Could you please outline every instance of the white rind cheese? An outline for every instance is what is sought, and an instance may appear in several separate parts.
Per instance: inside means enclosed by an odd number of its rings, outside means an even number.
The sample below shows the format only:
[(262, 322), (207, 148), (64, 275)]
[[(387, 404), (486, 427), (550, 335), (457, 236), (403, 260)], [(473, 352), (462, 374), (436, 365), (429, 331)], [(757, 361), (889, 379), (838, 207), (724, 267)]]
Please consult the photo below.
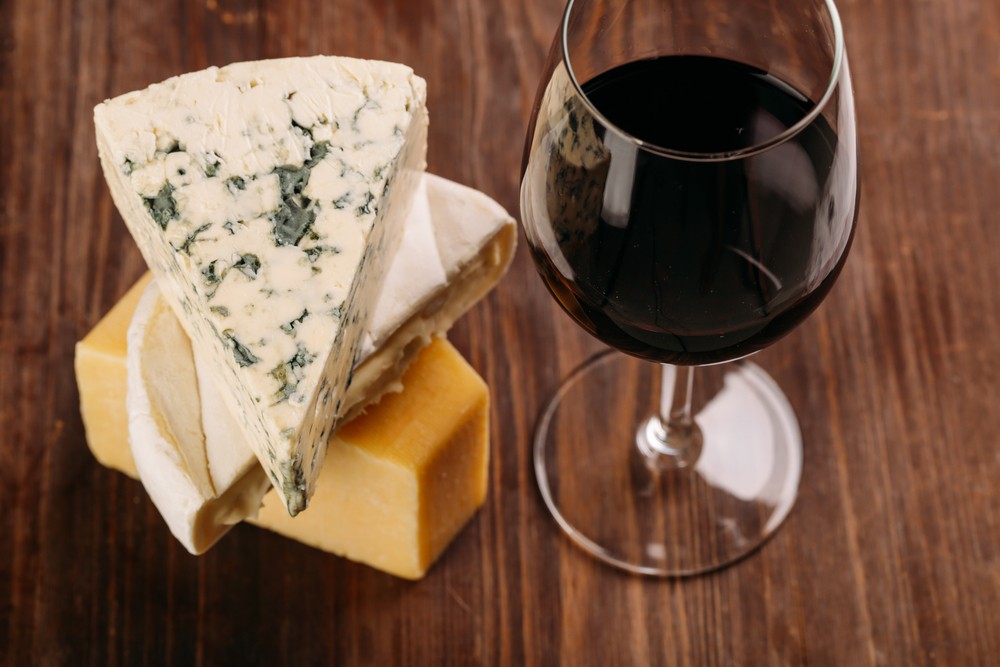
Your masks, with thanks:
[(435, 177), (425, 173), (419, 184), (401, 234), (400, 248), (393, 259), (373, 312), (371, 325), (363, 343), (360, 362), (366, 359), (420, 307), (429, 295), (439, 293), (447, 286), (447, 275), (436, 245), (434, 228), (428, 196), (428, 180)]
[(233, 446), (233, 439), (223, 440), (209, 427), (238, 428), (225, 405), (214, 399), (206, 401), (197, 368), (187, 337), (171, 310), (159, 298), (155, 283), (150, 283), (138, 303), (127, 333), (127, 385), (126, 404), (131, 449), (136, 468), (148, 493), (173, 534), (192, 552), (204, 551), (234, 524), (257, 512), (261, 499), (271, 486), (261, 467), (247, 465), (246, 460), (256, 461), (248, 449)]
[(99, 151), (113, 198), (168, 301), (222, 389), (221, 393), (245, 432), (246, 438), (292, 514), (305, 509), (321, 465), (328, 436), (335, 426), (376, 298), (401, 234), (401, 225), (426, 159), (426, 83), (404, 65), (320, 56), (234, 64), (187, 74), (105, 102), (94, 109)]

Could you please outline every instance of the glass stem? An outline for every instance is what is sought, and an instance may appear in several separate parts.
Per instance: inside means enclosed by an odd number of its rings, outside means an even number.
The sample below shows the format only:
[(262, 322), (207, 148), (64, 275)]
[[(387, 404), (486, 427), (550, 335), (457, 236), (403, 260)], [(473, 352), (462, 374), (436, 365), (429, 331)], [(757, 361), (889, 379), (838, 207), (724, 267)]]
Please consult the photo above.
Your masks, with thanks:
[(701, 431), (693, 418), (692, 409), (692, 398), (695, 367), (661, 364), (661, 373), (659, 414), (651, 417), (641, 426), (636, 438), (639, 449), (650, 467), (661, 470), (687, 468), (696, 462), (702, 450), (703, 440)]

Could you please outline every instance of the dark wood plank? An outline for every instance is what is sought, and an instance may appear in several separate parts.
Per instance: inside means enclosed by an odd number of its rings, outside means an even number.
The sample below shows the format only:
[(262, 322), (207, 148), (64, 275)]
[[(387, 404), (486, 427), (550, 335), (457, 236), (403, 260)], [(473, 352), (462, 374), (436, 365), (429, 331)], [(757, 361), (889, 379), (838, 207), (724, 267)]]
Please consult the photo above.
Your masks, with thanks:
[(98, 467), (85, 448), (72, 371), (72, 347), (143, 271), (142, 261), (112, 205), (96, 160), (90, 108), (101, 99), (180, 72), (243, 59), (324, 52), (407, 61), (430, 82), (430, 170), (483, 190), (516, 212), (522, 139), (543, 59), (561, 12), (560, 0), (387, 0), (330, 2), (215, 0), (153, 3), (134, 0), (0, 0), (0, 664), (455, 664), (719, 664), (992, 664), (1000, 653), (1000, 393), (1000, 289), (995, 275), (1000, 263), (1000, 65), (1000, 3), (979, 1), (845, 0), (841, 3), (856, 86), (864, 164), (862, 215), (853, 255), (837, 287), (816, 316), (759, 359), (789, 393), (807, 442), (799, 501), (787, 524), (761, 552), (716, 575), (683, 581), (645, 581), (613, 572), (581, 554), (559, 535), (536, 493), (530, 462), (530, 435), (536, 413), (562, 376), (597, 347), (554, 306), (522, 251), (505, 282), (454, 329), (452, 339), (493, 387), (493, 455), (487, 504), (423, 581), (413, 584), (242, 526), (208, 554), (194, 559), (175, 544), (139, 484)]

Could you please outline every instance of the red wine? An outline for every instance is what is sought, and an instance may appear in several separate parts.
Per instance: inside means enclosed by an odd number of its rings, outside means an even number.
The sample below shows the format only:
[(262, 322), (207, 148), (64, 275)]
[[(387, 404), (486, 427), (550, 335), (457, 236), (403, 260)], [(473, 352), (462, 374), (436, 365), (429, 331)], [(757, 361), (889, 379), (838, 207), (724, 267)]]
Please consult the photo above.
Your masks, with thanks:
[(733, 61), (701, 56), (669, 56), (627, 63), (582, 85), (587, 99), (613, 126), (659, 149), (642, 150), (593, 115), (577, 97), (560, 106), (542, 104), (541, 109), (558, 109), (545, 123), (548, 139), (526, 155), (523, 198), (535, 202), (524, 223), (532, 253), (545, 282), (567, 312), (591, 334), (625, 352), (664, 363), (703, 364), (735, 359), (765, 347), (798, 325), (823, 299), (841, 269), (853, 237), (858, 192), (853, 145), (843, 144), (822, 114), (782, 144), (747, 157), (708, 160), (766, 143), (807, 117), (814, 103), (769, 73)]

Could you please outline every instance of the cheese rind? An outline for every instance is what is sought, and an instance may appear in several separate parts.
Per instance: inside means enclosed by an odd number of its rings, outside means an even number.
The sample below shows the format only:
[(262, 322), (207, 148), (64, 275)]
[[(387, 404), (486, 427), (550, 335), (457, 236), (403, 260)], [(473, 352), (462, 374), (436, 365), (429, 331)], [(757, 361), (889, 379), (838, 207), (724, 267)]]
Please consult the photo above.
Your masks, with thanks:
[(115, 202), (185, 330), (225, 389), (223, 395), (291, 514), (302, 510), (311, 496), (329, 435), (339, 416), (375, 299), (400, 236), (400, 225), (426, 161), (426, 84), (407, 67), (389, 63), (319, 56), (235, 64), (184, 75), (104, 103), (95, 108), (99, 153)]
[[(172, 532), (186, 548), (197, 553), (209, 548), (233, 525), (256, 511), (270, 484), (264, 471), (256, 462), (251, 452), (242, 441), (225, 405), (218, 401), (205, 403), (199, 390), (202, 384), (186, 334), (152, 282), (148, 285), (138, 303), (127, 333), (127, 388), (125, 404), (128, 420), (128, 438), (136, 469), (150, 497)], [(221, 437), (209, 438), (205, 426), (214, 422), (233, 430)], [(218, 467), (220, 461), (231, 464)]]

